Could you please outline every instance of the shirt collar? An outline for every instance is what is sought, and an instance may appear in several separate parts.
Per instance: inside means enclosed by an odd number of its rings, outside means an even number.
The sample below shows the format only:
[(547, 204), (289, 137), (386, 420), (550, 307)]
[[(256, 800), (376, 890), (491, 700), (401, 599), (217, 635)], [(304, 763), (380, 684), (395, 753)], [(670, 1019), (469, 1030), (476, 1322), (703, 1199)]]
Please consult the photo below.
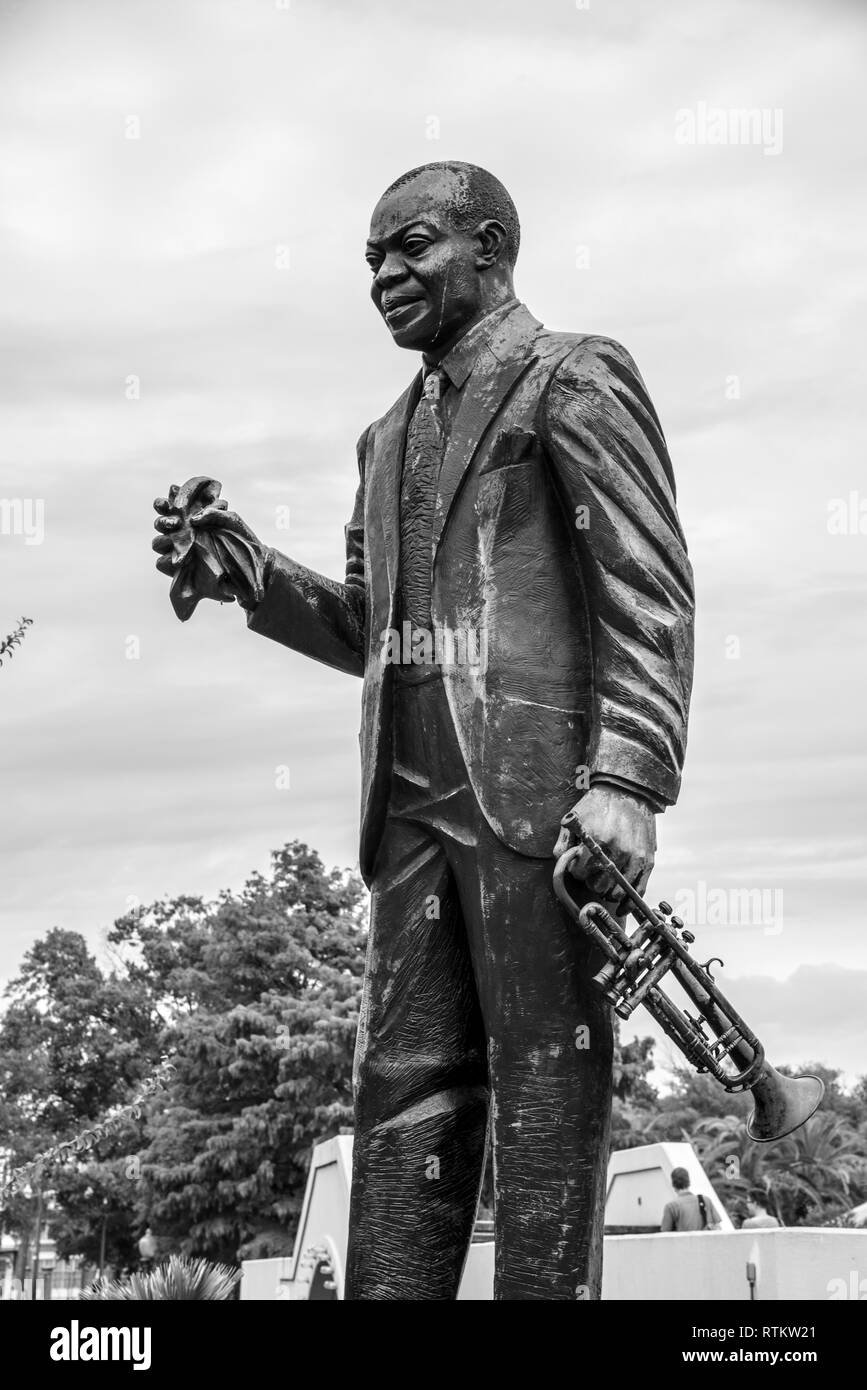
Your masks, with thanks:
[(423, 358), (423, 370), (425, 376), (437, 366), (443, 368), (451, 385), (458, 389), (462, 388), (473, 369), (483, 348), (490, 339), (496, 326), (519, 304), (518, 298), (513, 298), (491, 311), (466, 332), (438, 364)]

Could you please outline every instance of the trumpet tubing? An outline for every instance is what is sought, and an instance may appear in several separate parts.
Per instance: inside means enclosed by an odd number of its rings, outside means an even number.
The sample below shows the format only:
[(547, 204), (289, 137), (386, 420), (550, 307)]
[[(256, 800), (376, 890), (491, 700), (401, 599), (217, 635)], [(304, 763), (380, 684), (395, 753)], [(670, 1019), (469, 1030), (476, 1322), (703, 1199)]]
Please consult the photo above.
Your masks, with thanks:
[[(747, 1125), (752, 1138), (762, 1143), (781, 1138), (803, 1124), (817, 1110), (825, 1090), (822, 1081), (815, 1076), (783, 1077), (767, 1060), (761, 1042), (720, 990), (710, 970), (719, 957), (701, 964), (688, 952), (695, 939), (665, 901), (655, 910), (631, 886), (602, 849), (573, 816), (569, 825), (580, 841), (559, 857), (554, 873), (554, 891), (584, 933), (595, 943), (606, 959), (592, 981), (620, 1017), (627, 1020), (638, 1006), (643, 1004), (696, 1070), (711, 1074), (727, 1092), (751, 1091), (755, 1106)], [(597, 901), (578, 907), (565, 882), (571, 865), (579, 855), (589, 856), (593, 864), (609, 873), (627, 897), (637, 928), (631, 932)], [(661, 981), (670, 973), (692, 1004), (694, 1014), (680, 1007), (662, 990)]]

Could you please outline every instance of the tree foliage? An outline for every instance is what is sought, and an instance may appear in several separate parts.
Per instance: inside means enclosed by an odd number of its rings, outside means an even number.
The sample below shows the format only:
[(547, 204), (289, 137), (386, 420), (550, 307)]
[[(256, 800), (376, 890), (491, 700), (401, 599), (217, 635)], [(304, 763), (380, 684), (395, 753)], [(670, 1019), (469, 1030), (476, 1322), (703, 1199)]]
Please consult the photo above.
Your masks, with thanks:
[(101, 1280), (85, 1289), (82, 1295), (82, 1301), (226, 1301), (234, 1298), (240, 1272), (224, 1265), (213, 1264), (203, 1259), (194, 1260), (172, 1255), (164, 1264), (152, 1270), (134, 1273), (126, 1280)]
[[(33, 947), (8, 991), (9, 1006), (0, 1024), (0, 1072), (4, 1095), (0, 1117), (0, 1146), (11, 1150), (12, 1166), (124, 1098), (165, 1048), (173, 1049), (176, 1069), (170, 1085), (147, 1105), (141, 1123), (110, 1137), (88, 1163), (65, 1168), (50, 1176), (59, 1209), (51, 1221), (61, 1254), (79, 1252), (95, 1263), (105, 1221), (109, 1263), (127, 1269), (135, 1260), (135, 1239), (147, 1223), (153, 1226), (164, 1249), (225, 1259), (290, 1251), (313, 1142), (351, 1123), (351, 1071), (364, 959), (364, 889), (354, 876), (324, 869), (317, 853), (296, 842), (274, 853), (269, 875), (254, 874), (237, 894), (225, 892), (213, 903), (186, 896), (137, 909), (117, 921), (108, 936), (116, 968), (104, 975), (79, 935), (55, 930)], [(34, 1199), (15, 1198), (7, 1210), (7, 1224), (30, 1228)]]
[(133, 912), (116, 924), (109, 938), (128, 961), (128, 978), (149, 994), (153, 1008), (168, 1018), (164, 1041), (175, 1051), (176, 1075), (163, 1104), (154, 1108), (147, 1127), (147, 1146), (141, 1151), (143, 1204), (151, 1224), (180, 1251), (231, 1260), (241, 1253), (285, 1253), (291, 1250), (293, 1223), (300, 1210), (312, 1143), (352, 1123), (351, 1069), (364, 960), (363, 889), (357, 879), (335, 871), (326, 873), (317, 854), (295, 842), (274, 854), (270, 876), (254, 875), (237, 895), (224, 893), (214, 905), (186, 898)]
[(27, 630), (33, 623), (33, 619), (28, 617), (22, 617), (12, 632), (0, 640), (0, 667), (2, 667), (4, 658), (11, 659), (27, 634)]
[[(672, 1086), (663, 1094), (641, 1095), (615, 1099), (614, 1148), (662, 1141), (691, 1142), (727, 1208), (735, 1216), (745, 1214), (744, 1200), (751, 1187), (764, 1188), (771, 1208), (785, 1225), (815, 1225), (839, 1218), (848, 1208), (867, 1198), (867, 1125), (865, 1121), (865, 1077), (849, 1091), (841, 1085), (841, 1071), (812, 1062), (799, 1070), (819, 1075), (827, 1087), (821, 1110), (794, 1134), (773, 1143), (759, 1145), (749, 1137), (746, 1124), (754, 1105), (749, 1093), (725, 1093), (712, 1078), (684, 1066), (674, 1074)], [(779, 1068), (785, 1074), (796, 1075), (796, 1068)]]
[[(53, 928), (26, 955), (19, 974), (6, 989), (7, 1006), (0, 1019), (0, 1149), (10, 1170), (32, 1158), (58, 1141), (74, 1138), (82, 1128), (125, 1099), (157, 1059), (161, 1023), (148, 1001), (131, 981), (114, 974), (104, 975), (80, 934)], [(64, 1206), (66, 1199), (77, 1195), (75, 1210), (88, 1235), (81, 1246), (73, 1240), (70, 1247), (90, 1253), (100, 1238), (103, 1219), (110, 1222), (121, 1248), (110, 1247), (115, 1258), (128, 1255), (130, 1240), (128, 1194), (119, 1194), (116, 1181), (106, 1172), (98, 1181), (67, 1167), (42, 1175), (44, 1190), (57, 1190), (57, 1223), (61, 1234), (61, 1254), (70, 1246), (66, 1233), (74, 1230)], [(38, 1201), (36, 1190), (8, 1198), (3, 1215), (8, 1228), (29, 1237), (34, 1230)], [(120, 1136), (105, 1146), (106, 1155), (120, 1144)], [(125, 1142), (139, 1143), (137, 1134), (123, 1136)], [(93, 1223), (99, 1224), (99, 1237), (93, 1235)]]

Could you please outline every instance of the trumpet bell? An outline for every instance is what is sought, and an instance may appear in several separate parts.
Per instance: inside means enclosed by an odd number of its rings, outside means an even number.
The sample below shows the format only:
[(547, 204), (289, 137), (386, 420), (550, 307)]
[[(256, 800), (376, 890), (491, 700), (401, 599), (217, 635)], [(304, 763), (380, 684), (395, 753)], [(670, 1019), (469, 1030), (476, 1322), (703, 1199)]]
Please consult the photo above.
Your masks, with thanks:
[(818, 1109), (824, 1094), (824, 1084), (820, 1078), (810, 1075), (794, 1078), (784, 1076), (766, 1061), (751, 1091), (756, 1106), (746, 1123), (749, 1137), (758, 1142), (768, 1142), (783, 1138), (804, 1124)]

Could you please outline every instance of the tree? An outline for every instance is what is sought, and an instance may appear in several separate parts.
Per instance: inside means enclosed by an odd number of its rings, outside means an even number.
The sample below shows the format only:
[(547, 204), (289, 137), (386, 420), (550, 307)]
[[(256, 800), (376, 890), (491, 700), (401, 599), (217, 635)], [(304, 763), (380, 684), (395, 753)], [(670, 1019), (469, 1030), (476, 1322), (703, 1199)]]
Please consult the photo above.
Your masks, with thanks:
[(273, 854), (270, 876), (254, 875), (238, 895), (223, 893), (215, 904), (185, 897), (133, 911), (115, 925), (109, 939), (126, 960), (128, 979), (149, 993), (152, 1008), (168, 1020), (163, 1040), (176, 1051), (177, 1075), (160, 1105), (149, 1108), (146, 1145), (141, 1151), (140, 1215), (173, 1247), (184, 1253), (232, 1261), (239, 1256), (288, 1253), (303, 1194), (312, 1144), (352, 1122), (351, 1072), (364, 960), (364, 892), (357, 878), (337, 871), (326, 873), (317, 854), (296, 842)]
[(613, 1075), (613, 1095), (621, 1102), (630, 1102), (637, 1106), (657, 1106), (659, 1098), (655, 1088), (649, 1080), (649, 1075), (653, 1067), (653, 1052), (655, 1044), (653, 1037), (636, 1038), (624, 1044), (620, 1037), (620, 1021), (615, 1017), (615, 1033)]
[(770, 1144), (758, 1144), (750, 1138), (745, 1123), (737, 1116), (701, 1119), (692, 1138), (701, 1161), (727, 1204), (740, 1204), (750, 1187), (765, 1187), (772, 1207), (785, 1225), (822, 1224), (830, 1216), (838, 1215), (863, 1193), (867, 1184), (867, 1158), (862, 1137), (837, 1114), (820, 1111), (792, 1134)]
[[(7, 1008), (0, 1020), (0, 1147), (7, 1153), (7, 1168), (15, 1168), (58, 1141), (73, 1138), (86, 1123), (95, 1121), (109, 1108), (121, 1102), (155, 1062), (161, 1022), (140, 989), (116, 975), (104, 976), (81, 935), (54, 928), (27, 953), (19, 973), (6, 989)], [(2, 1215), (7, 1227), (23, 1236), (18, 1270), (21, 1277), (36, 1219), (37, 1195), (33, 1192), (9, 1197)], [(58, 1223), (62, 1223), (62, 1198), (71, 1179), (69, 1169), (43, 1173), (42, 1184), (58, 1192)], [(113, 1229), (119, 1232), (129, 1220), (128, 1207), (111, 1203), (109, 1215)], [(100, 1225), (106, 1212), (100, 1206)], [(117, 1196), (116, 1188), (104, 1195)]]
[(862, 1200), (867, 1192), (867, 1158), (863, 1139), (840, 1114), (820, 1110), (782, 1143), (775, 1157), (774, 1167), (812, 1197), (815, 1212), (811, 1211), (809, 1224), (815, 1224), (826, 1215), (836, 1215), (846, 1210), (853, 1202)]
[[(351, 1072), (364, 960), (365, 891), (357, 878), (336, 870), (326, 873), (317, 854), (295, 842), (274, 854), (269, 875), (252, 875), (239, 894), (223, 893), (213, 904), (187, 896), (136, 910), (117, 921), (108, 937), (116, 968), (104, 975), (79, 935), (55, 929), (33, 947), (7, 993), (10, 1002), (0, 1028), (0, 1149), (8, 1149), (11, 1169), (130, 1099), (166, 1047), (175, 1050), (176, 1073), (168, 1087), (142, 1107), (142, 1116), (101, 1139), (95, 1151), (43, 1175), (57, 1194), (50, 1225), (61, 1255), (77, 1253), (96, 1264), (104, 1240), (108, 1264), (127, 1270), (135, 1264), (137, 1236), (152, 1223), (163, 1248), (235, 1260), (239, 1255), (289, 1251), (313, 1143), (352, 1122)], [(6, 1224), (26, 1234), (34, 1225), (35, 1197), (16, 1196), (6, 1204)]]
[(124, 1099), (132, 1085), (146, 1074), (155, 1056), (160, 1022), (144, 993), (136, 985), (113, 974), (105, 977), (80, 934), (54, 928), (27, 953), (19, 974), (5, 990), (9, 1005), (0, 1022), (0, 1070), (4, 1103), (16, 1105), (26, 1116), (30, 1129), (54, 1137), (87, 1120), (94, 1120), (108, 1107)]
[(815, 1075), (824, 1083), (824, 1093), (821, 1105), (821, 1114), (831, 1113), (839, 1116), (851, 1126), (855, 1127), (862, 1122), (867, 1111), (867, 1077), (863, 1077), (850, 1089), (845, 1089), (842, 1083), (843, 1072), (838, 1068), (830, 1067), (820, 1062), (808, 1062), (800, 1067), (782, 1066), (778, 1069), (784, 1076)]
[(634, 1147), (654, 1140), (647, 1135), (647, 1129), (657, 1112), (659, 1097), (649, 1078), (653, 1065), (654, 1039), (648, 1036), (623, 1043), (620, 1036), (620, 1021), (615, 1017), (612, 1118), (610, 1146), (611, 1151)]

